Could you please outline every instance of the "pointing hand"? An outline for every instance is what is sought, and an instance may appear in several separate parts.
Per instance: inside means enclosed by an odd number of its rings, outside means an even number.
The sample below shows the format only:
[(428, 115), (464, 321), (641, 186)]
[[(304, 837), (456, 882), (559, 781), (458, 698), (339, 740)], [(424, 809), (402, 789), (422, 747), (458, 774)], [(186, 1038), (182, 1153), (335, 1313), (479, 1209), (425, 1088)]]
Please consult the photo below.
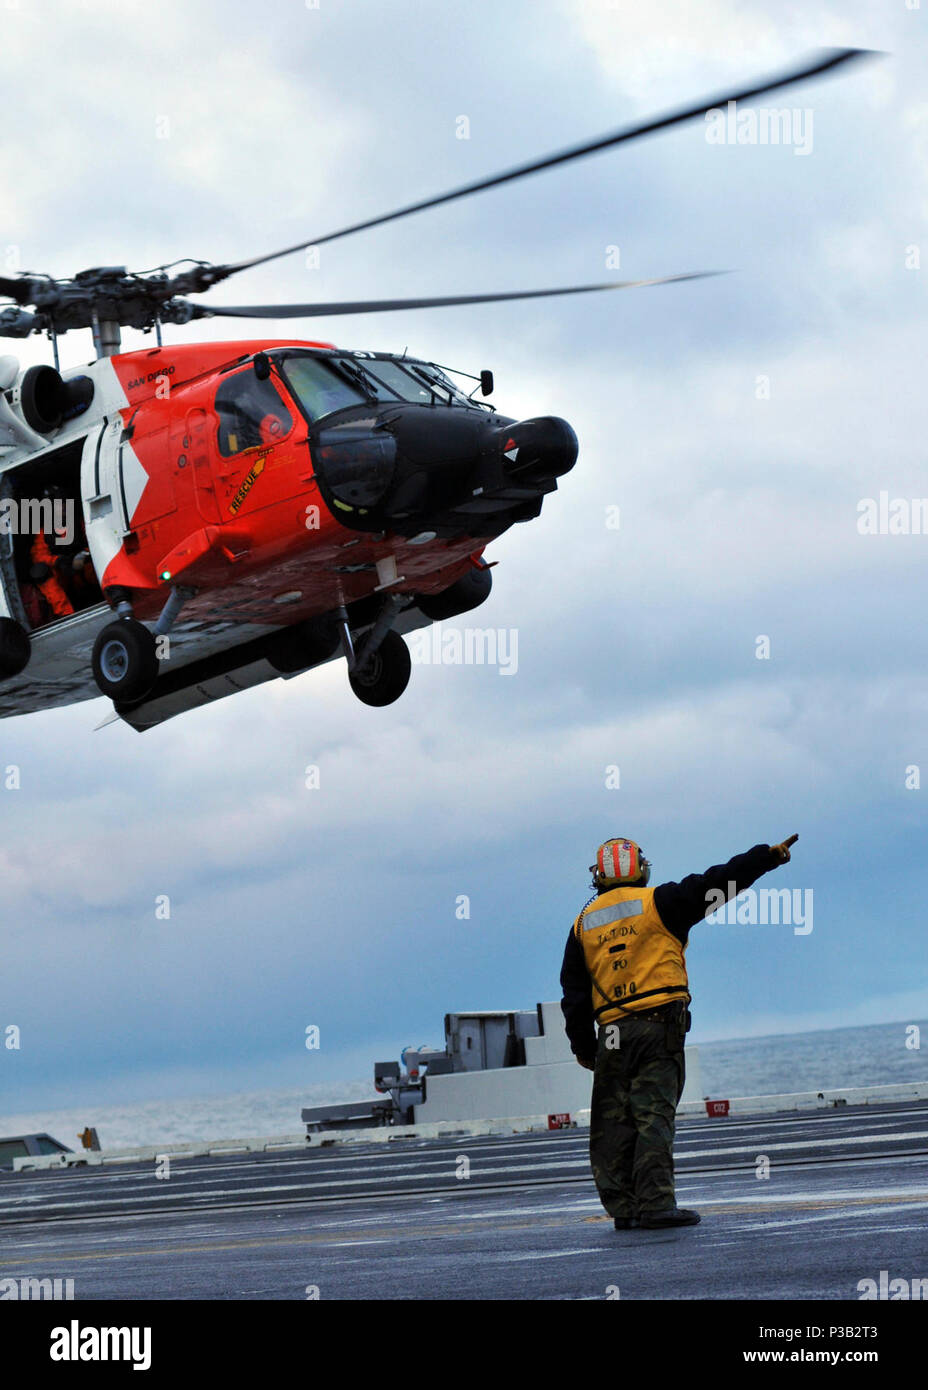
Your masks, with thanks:
[(773, 854), (777, 856), (779, 864), (781, 864), (791, 861), (790, 848), (799, 838), (798, 834), (793, 834), (781, 843), (770, 847)]

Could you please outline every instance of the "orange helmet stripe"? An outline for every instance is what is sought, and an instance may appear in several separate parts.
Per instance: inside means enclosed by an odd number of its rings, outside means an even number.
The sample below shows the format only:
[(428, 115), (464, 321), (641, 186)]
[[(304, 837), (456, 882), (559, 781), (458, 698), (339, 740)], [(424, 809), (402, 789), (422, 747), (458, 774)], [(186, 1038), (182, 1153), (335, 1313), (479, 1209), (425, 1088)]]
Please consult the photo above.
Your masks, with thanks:
[(641, 875), (641, 861), (639, 847), (632, 841), (625, 839), (612, 839), (601, 845), (597, 853), (597, 866), (600, 876), (604, 879), (633, 881)]

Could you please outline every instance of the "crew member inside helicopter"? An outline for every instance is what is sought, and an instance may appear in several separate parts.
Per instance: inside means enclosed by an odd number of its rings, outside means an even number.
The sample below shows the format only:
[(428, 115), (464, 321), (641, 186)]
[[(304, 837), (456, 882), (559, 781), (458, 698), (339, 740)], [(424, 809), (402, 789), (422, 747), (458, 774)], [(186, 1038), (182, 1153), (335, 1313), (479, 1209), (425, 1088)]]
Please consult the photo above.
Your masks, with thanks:
[(271, 381), (257, 379), (250, 368), (239, 372), (227, 379), (218, 389), (215, 404), (220, 423), (218, 441), (220, 454), (227, 457), (254, 447), (272, 444), (288, 434), (293, 424), (292, 416)]
[(74, 606), (62, 582), (64, 575), (63, 556), (59, 548), (62, 543), (61, 537), (52, 528), (48, 532), (38, 531), (33, 538), (30, 549), (30, 562), (29, 577), (48, 610), (51, 618), (70, 616), (74, 611)]
[(58, 490), (50, 486), (43, 489), (42, 500), (53, 504), (43, 516), (48, 523), (33, 536), (29, 552), (28, 582), (21, 584), (21, 594), (30, 624), (34, 628), (57, 618), (66, 617), (99, 601), (99, 587), (86, 543), (82, 520), (78, 524), (78, 534), (70, 540), (67, 528), (54, 519), (54, 503), (61, 500)]

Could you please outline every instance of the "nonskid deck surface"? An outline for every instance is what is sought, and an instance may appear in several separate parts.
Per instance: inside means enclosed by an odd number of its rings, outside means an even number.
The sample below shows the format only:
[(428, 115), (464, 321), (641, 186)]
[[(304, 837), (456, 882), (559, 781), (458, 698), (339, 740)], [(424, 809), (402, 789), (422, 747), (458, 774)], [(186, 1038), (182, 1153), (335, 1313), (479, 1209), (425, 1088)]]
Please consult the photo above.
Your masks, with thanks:
[(225, 1298), (229, 1299), (382, 1298), (607, 1298), (797, 1298), (860, 1299), (860, 1280), (924, 1278), (928, 1271), (928, 1103), (757, 1118), (679, 1122), (676, 1149), (679, 1203), (698, 1207), (704, 1220), (697, 1228), (616, 1233), (599, 1205), (589, 1172), (586, 1130), (484, 1138), (457, 1137), (170, 1161), (170, 1177), (158, 1179), (153, 1162), (4, 1176), (0, 1185), (0, 1278), (72, 1279), (75, 1299)]

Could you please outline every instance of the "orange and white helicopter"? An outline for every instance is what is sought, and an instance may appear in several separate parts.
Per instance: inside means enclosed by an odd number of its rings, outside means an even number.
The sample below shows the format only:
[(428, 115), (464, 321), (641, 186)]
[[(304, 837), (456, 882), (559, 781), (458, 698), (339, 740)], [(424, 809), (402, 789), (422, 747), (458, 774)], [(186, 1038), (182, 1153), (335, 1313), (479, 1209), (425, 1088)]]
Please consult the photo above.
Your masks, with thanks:
[[(515, 523), (533, 518), (578, 456), (571, 425), (553, 415), (517, 422), (469, 394), (438, 365), (405, 355), (342, 350), (329, 343), (282, 340), (162, 346), (160, 327), (208, 317), (298, 318), (534, 298), (666, 283), (694, 275), (510, 293), (329, 304), (222, 306), (187, 299), (251, 267), (578, 159), (838, 67), (861, 52), (844, 49), (821, 54), (797, 69), (280, 251), (231, 265), (187, 262), (136, 275), (118, 267), (90, 269), (67, 281), (34, 274), (0, 278), (0, 336), (50, 335), (56, 363), (21, 370), (14, 357), (0, 357), (0, 717), (108, 695), (117, 715), (140, 732), (186, 710), (276, 677), (298, 674), (344, 654), (354, 694), (370, 705), (386, 705), (403, 693), (411, 671), (403, 632), (476, 608), (490, 593), (491, 576), (483, 548)], [(97, 361), (59, 371), (57, 337), (77, 328), (92, 328)], [(122, 354), (119, 349), (121, 326), (156, 332), (158, 346)], [(491, 372), (474, 379), (484, 397), (494, 389)]]

